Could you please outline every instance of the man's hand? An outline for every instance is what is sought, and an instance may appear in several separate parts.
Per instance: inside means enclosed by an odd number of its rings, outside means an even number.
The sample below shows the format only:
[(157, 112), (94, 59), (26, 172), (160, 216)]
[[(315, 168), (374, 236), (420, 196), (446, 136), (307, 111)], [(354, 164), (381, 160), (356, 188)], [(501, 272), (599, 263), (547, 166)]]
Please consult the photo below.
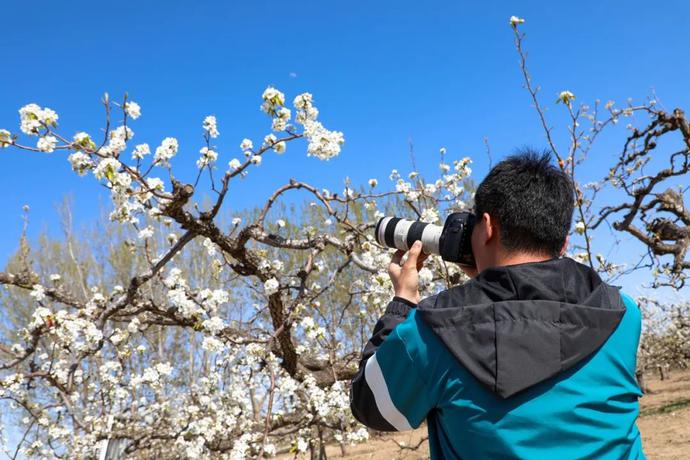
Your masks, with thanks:
[(405, 263), (401, 265), (401, 260), (406, 251), (400, 250), (395, 253), (388, 268), (388, 272), (393, 283), (395, 295), (408, 300), (416, 304), (420, 302), (420, 297), (418, 287), (419, 281), (418, 272), (423, 267), (423, 263), (429, 255), (422, 252), (422, 245), (421, 241), (417, 240), (410, 249)]

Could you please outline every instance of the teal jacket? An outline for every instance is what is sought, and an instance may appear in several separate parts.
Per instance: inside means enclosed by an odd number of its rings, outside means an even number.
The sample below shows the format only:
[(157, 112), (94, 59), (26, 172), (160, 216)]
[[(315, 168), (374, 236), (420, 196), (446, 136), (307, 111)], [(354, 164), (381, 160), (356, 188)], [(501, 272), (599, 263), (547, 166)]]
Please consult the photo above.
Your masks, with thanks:
[(450, 459), (645, 459), (636, 423), (641, 393), (635, 375), (641, 318), (638, 307), (630, 297), (601, 281), (594, 271), (569, 259), (555, 259), (545, 262), (515, 265), (483, 271), (475, 280), (423, 300), (418, 306), (396, 297), (389, 304), (363, 354), (359, 372), (352, 382), (351, 405), (354, 417), (374, 429), (389, 431), (413, 429), (427, 420), (431, 458)]

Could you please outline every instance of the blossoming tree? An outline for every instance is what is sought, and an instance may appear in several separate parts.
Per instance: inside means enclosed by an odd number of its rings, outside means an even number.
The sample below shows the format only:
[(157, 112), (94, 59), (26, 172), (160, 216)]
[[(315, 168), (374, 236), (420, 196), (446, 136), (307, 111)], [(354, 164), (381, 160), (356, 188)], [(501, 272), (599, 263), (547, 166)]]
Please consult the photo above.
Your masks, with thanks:
[[(342, 445), (368, 438), (369, 433), (352, 419), (346, 385), (356, 370), (358, 356), (371, 328), (393, 293), (387, 270), (391, 252), (376, 243), (371, 232), (379, 216), (396, 214), (439, 224), (448, 212), (465, 209), (471, 199), (470, 158), (447, 161), (445, 148), (440, 151), (440, 177), (427, 180), (415, 170), (404, 176), (392, 170), (393, 188), (382, 191), (374, 177), (362, 188), (348, 183), (339, 194), (292, 178), (270, 194), (262, 207), (224, 222), (223, 206), (237, 181), (250, 179), (273, 154), (285, 154), (288, 144), (306, 143), (306, 154), (326, 161), (340, 153), (344, 134), (323, 127), (311, 93), (298, 94), (289, 106), (283, 93), (269, 86), (262, 95), (261, 109), (269, 118), (272, 131), (261, 140), (244, 139), (230, 161), (212, 143), (220, 134), (214, 115), (203, 119), (195, 184), (182, 182), (172, 174), (180, 144), (171, 136), (154, 146), (134, 141), (133, 123), (142, 115), (142, 108), (126, 96), (119, 103), (104, 95), (105, 123), (102, 136), (59, 133), (57, 112), (33, 103), (20, 108), (20, 133), (0, 129), (0, 147), (65, 155), (76, 175), (89, 176), (109, 189), (113, 205), (108, 219), (123, 228), (104, 266), (74, 255), (69, 243), (56, 253), (72, 267), (62, 273), (48, 271), (50, 264), (35, 264), (28, 242), (0, 277), (7, 300), (27, 303), (29, 314), (17, 318), (17, 335), (4, 334), (0, 347), (0, 398), (18, 415), (23, 434), (15, 453), (44, 458), (94, 458), (107, 440), (119, 439), (128, 458), (260, 458), (282, 450), (324, 456), (323, 443), (334, 440)], [(612, 225), (617, 231), (630, 233), (641, 242), (660, 283), (678, 286), (686, 278), (689, 217), (675, 188), (659, 192), (659, 186), (688, 172), (690, 133), (683, 111), (663, 112), (651, 101), (618, 109), (611, 103), (576, 107), (574, 93), (564, 90), (557, 98), (567, 111), (569, 143), (562, 149), (555, 140), (527, 70), (520, 17), (510, 18), (525, 83), (559, 166), (578, 183), (572, 255), (612, 278), (629, 269), (595, 254), (591, 233), (604, 223), (619, 217)], [(575, 173), (603, 129), (637, 113), (650, 116), (645, 128), (631, 128), (622, 153), (604, 178), (581, 185)], [(464, 281), (459, 268), (433, 256), (420, 273), (422, 297)], [(659, 137), (680, 134), (685, 147), (669, 156), (670, 166), (650, 174), (652, 152)], [(282, 197), (300, 189), (311, 197), (297, 219), (275, 214)], [(605, 187), (621, 190), (627, 201), (614, 205), (597, 202), (598, 193)], [(199, 203), (198, 177), (207, 173), (212, 199), (207, 204)]]

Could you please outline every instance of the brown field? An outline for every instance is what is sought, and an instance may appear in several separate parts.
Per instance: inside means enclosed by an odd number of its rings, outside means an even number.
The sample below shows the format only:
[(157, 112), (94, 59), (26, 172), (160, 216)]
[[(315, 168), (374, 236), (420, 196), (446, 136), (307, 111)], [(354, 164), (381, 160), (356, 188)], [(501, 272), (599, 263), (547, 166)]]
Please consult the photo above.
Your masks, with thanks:
[[(644, 451), (649, 459), (690, 459), (690, 371), (671, 373), (665, 382), (652, 378), (647, 378), (652, 391), (641, 399), (641, 414), (638, 420), (638, 426), (642, 434)], [(347, 454), (343, 457), (339, 446), (328, 446), (327, 451), (328, 459), (345, 458), (356, 460), (385, 460), (404, 459), (411, 460), (428, 458), (428, 447), (425, 441), (416, 450), (402, 449), (395, 443), (403, 443), (407, 446), (416, 446), (426, 435), (426, 427), (402, 434), (388, 435), (372, 438), (369, 442), (359, 445), (347, 446)], [(295, 458), (292, 456), (283, 456), (283, 458)]]

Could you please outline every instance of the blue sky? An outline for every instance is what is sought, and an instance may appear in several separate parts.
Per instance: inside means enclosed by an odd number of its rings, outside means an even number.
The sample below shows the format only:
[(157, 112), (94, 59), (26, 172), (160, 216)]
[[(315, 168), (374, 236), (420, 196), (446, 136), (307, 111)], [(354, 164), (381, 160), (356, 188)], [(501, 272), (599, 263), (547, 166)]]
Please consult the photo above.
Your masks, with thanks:
[[(428, 178), (437, 173), (438, 149), (445, 145), (450, 159), (472, 156), (475, 179), (480, 180), (489, 168), (483, 139), (488, 137), (494, 162), (523, 144), (546, 147), (545, 138), (522, 82), (508, 18), (514, 14), (525, 18), (530, 67), (562, 146), (566, 136), (562, 106), (553, 105), (559, 90), (573, 90), (578, 102), (644, 100), (653, 91), (666, 108), (690, 107), (690, 97), (685, 76), (690, 75), (690, 63), (679, 50), (686, 41), (690, 8), (686, 2), (509, 2), (287, 2), (121, 2), (96, 5), (92, 2), (49, 2), (28, 9), (26, 2), (4, 0), (0, 47), (4, 71), (0, 73), (0, 127), (18, 131), (18, 109), (31, 101), (58, 111), (61, 132), (69, 136), (81, 129), (96, 135), (104, 122), (99, 98), (107, 90), (115, 99), (127, 91), (143, 108), (143, 116), (132, 125), (136, 141), (156, 145), (167, 135), (180, 140), (181, 153), (172, 161), (179, 177), (191, 181), (202, 142), (200, 124), (205, 115), (216, 114), (219, 124), (220, 166), (240, 154), (238, 144), (246, 136), (258, 141), (269, 131), (268, 117), (258, 111), (262, 89), (272, 84), (285, 92), (289, 100), (302, 91), (312, 91), (325, 126), (345, 132), (346, 143), (340, 156), (327, 162), (306, 157), (304, 144), (290, 144), (286, 155), (269, 155), (250, 177), (231, 190), (226, 210), (241, 209), (263, 202), (270, 192), (292, 177), (335, 190), (342, 190), (345, 175), (359, 185), (374, 176), (386, 187), (391, 169), (410, 172), (408, 144), (414, 142), (418, 167)], [(0, 230), (0, 261), (5, 261), (16, 248), (22, 226), (21, 207), (31, 205), (31, 236), (45, 230), (60, 236), (56, 207), (66, 193), (74, 198), (76, 227), (93, 221), (100, 206), (109, 207), (107, 196), (93, 178), (73, 175), (64, 154), (34, 154), (7, 149), (0, 152), (0, 209), (5, 223)], [(602, 178), (623, 143), (626, 132), (621, 126), (602, 138), (583, 171), (582, 182)], [(611, 241), (602, 235), (594, 248), (605, 253)], [(633, 289), (645, 274), (626, 281)]]

